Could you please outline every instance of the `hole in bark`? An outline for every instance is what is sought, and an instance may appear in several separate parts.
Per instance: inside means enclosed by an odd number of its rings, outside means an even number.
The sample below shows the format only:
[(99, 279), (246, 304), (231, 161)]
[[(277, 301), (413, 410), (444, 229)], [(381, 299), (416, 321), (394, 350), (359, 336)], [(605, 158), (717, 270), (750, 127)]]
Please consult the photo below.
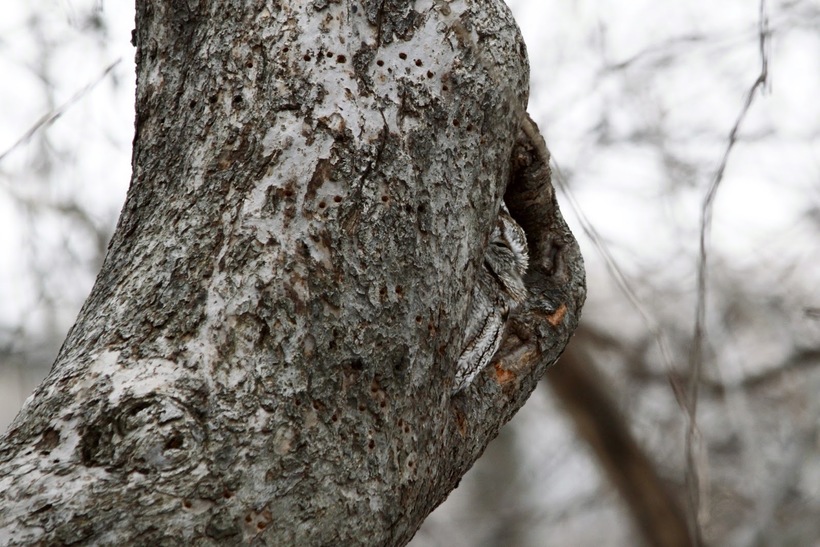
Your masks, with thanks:
[(326, 203), (325, 201), (320, 201), (318, 205), (320, 209), (321, 209), (325, 208), (327, 204)]
[(238, 95), (233, 97), (233, 101), (234, 105), (238, 106), (242, 104), (243, 103), (243, 99), (242, 96)]
[(468, 131), (472, 131), (474, 128), (473, 124), (471, 123), (470, 123), (466, 126), (466, 130)]
[(445, 83), (442, 87), (443, 91), (448, 91), (449, 89), (447, 85)]
[(360, 404), (358, 407), (359, 412), (360, 411), (364, 411), (366, 410), (366, 406), (364, 404)]
[(397, 285), (395, 289), (396, 293), (399, 295), (403, 294), (403, 288), (401, 285)]
[(258, 524), (257, 522), (257, 528), (260, 530), (264, 530), (262, 529), (266, 528), (266, 523), (264, 522), (259, 522)]
[(223, 492), (223, 498), (228, 499), (229, 499), (233, 497), (233, 493), (227, 490)]
[(383, 400), (381, 401), (380, 402), (380, 408), (385, 408), (386, 406), (386, 402), (387, 401)]
[(460, 121), (458, 119), (454, 119), (452, 123), (454, 127), (459, 127), (460, 125)]
[(428, 70), (426, 74), (427, 78), (430, 79), (434, 77), (434, 73)]
[(383, 288), (380, 288), (379, 293), (381, 296), (385, 296), (387, 292), (387, 290), (385, 287), (381, 287)]
[(381, 197), (381, 201), (385, 203), (389, 200), (389, 197), (386, 195), (382, 195)]
[(289, 49), (289, 47), (285, 46), (282, 50), (283, 53), (288, 53)]
[(329, 51), (326, 54), (327, 57), (329, 58), (333, 57), (333, 53)]
[(196, 104), (196, 101), (194, 100), (192, 100), (189, 102), (189, 106), (191, 109), (195, 108)]
[(190, 509), (192, 506), (192, 505), (191, 501), (186, 499), (187, 500), (183, 500), (182, 504), (186, 509)]
[(175, 449), (179, 449), (183, 447), (184, 441), (182, 435), (176, 434), (166, 441), (165, 446), (165, 450)]
[(305, 54), (303, 57), (304, 60), (306, 61), (310, 61), (311, 59), (311, 55), (309, 54)]
[(409, 425), (405, 425), (404, 427), (404, 431), (407, 435), (410, 431)]
[(344, 55), (338, 55), (336, 59), (337, 63), (345, 63), (346, 61), (346, 56)]
[(369, 448), (372, 450), (374, 447), (375, 449), (375, 441), (372, 439), (371, 439), (368, 444)]
[(400, 59), (405, 60), (407, 59), (407, 57), (406, 53), (402, 52), (400, 52), (399, 55)]
[(213, 96), (210, 96), (208, 100), (209, 100), (210, 103), (214, 103), (218, 100), (217, 99), (216, 95), (211, 95)]
[(383, 60), (377, 60), (376, 63), (380, 67), (384, 65), (384, 64)]
[(337, 195), (336, 197), (335, 195), (333, 199), (335, 203), (339, 203), (341, 202), (343, 198), (342, 197)]
[(301, 402), (298, 398), (294, 400), (294, 405), (297, 406), (297, 407), (301, 405)]
[(334, 413), (331, 417), (331, 419), (333, 422), (337, 422), (338, 420), (338, 415)]
[(415, 61), (415, 65), (419, 67), (421, 67), (423, 64), (421, 60), (420, 59), (416, 59)]
[(423, 318), (419, 315), (418, 314), (415, 318), (415, 320), (417, 323), (421, 323), (422, 319)]
[(245, 520), (245, 521), (249, 523), (250, 521), (251, 523), (252, 519), (251, 515), (246, 515)]
[(253, 62), (252, 60), (248, 60), (246, 63), (246, 68), (252, 68), (253, 66)]

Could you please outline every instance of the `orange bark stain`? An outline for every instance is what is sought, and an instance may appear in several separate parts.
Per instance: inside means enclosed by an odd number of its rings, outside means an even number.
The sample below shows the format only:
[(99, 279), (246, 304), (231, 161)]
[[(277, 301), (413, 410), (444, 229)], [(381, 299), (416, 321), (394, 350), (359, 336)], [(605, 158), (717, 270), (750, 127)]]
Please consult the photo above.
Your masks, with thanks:
[(567, 310), (567, 306), (565, 304), (561, 304), (559, 308), (552, 314), (546, 317), (548, 321), (553, 327), (557, 327), (562, 321), (565, 316)]
[(502, 385), (512, 381), (515, 379), (515, 374), (508, 370), (503, 368), (500, 364), (496, 363), (494, 366), (496, 375), (496, 379), (498, 383)]

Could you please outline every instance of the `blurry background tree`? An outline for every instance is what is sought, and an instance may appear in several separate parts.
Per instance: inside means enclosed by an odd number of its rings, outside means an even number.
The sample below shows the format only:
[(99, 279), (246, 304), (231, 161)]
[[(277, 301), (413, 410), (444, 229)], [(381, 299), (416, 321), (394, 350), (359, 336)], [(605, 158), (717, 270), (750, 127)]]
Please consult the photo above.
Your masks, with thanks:
[[(589, 291), (583, 324), (561, 364), (578, 369), (597, 391), (578, 390), (555, 370), (443, 506), (428, 519), (412, 546), (634, 545), (639, 538), (655, 543), (628, 488), (657, 478), (670, 504), (691, 511), (692, 492), (697, 493), (698, 521), (706, 542), (715, 545), (811, 545), (820, 535), (820, 284), (820, 100), (820, 4), (810, 0), (780, 1), (763, 6), (751, 1), (626, 2), (509, 0), (528, 43), (532, 71), (531, 112), (560, 166), (562, 208), (585, 251)], [(50, 365), (94, 279), (126, 191), (133, 131), (133, 5), (101, 0), (41, 0), (0, 5), (0, 321), (0, 427), (5, 428)], [(707, 283), (696, 426), (687, 444), (696, 312), (699, 236), (703, 201), (728, 150), (725, 172), (717, 192), (708, 239)], [(764, 58), (769, 63), (766, 84), (757, 90), (730, 150), (730, 136), (749, 92), (760, 77)], [(614, 454), (618, 433), (635, 438), (634, 450)], [(686, 481), (695, 471), (697, 489), (687, 490)]]

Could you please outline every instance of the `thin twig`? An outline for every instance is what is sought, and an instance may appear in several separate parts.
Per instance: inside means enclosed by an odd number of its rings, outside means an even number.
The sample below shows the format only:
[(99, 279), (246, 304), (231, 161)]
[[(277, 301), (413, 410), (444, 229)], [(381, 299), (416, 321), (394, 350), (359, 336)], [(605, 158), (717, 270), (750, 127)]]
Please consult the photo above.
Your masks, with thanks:
[(105, 69), (98, 78), (73, 94), (67, 101), (55, 109), (45, 114), (9, 148), (0, 155), (0, 162), (2, 162), (8, 155), (27, 142), (42, 128), (46, 127), (54, 122), (72, 106), (80, 100), (95, 87), (108, 76), (108, 75), (122, 60), (118, 59), (105, 68)]
[(705, 331), (707, 276), (707, 243), (711, 225), (713, 207), (717, 192), (723, 180), (729, 157), (735, 145), (740, 128), (752, 104), (758, 90), (767, 83), (768, 71), (769, 25), (765, 7), (765, 0), (761, 0), (759, 7), (759, 30), (758, 34), (761, 65), (760, 73), (748, 91), (742, 108), (729, 134), (728, 143), (718, 168), (702, 204), (697, 272), (697, 298), (692, 350), (690, 358), (690, 371), (687, 402), (688, 424), (686, 435), (686, 479), (688, 492), (690, 527), (693, 536), (699, 546), (701, 542), (699, 519), (701, 502), (700, 497), (700, 478), (696, 455), (696, 439), (698, 432), (696, 416), (698, 397), (698, 388), (703, 365)]

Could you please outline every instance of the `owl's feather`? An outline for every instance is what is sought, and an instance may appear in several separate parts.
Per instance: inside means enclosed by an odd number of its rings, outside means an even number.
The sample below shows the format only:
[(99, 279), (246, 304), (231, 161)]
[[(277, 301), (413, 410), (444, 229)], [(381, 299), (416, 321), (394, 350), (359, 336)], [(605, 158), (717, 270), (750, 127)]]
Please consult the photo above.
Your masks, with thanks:
[(453, 392), (458, 392), (471, 383), (477, 374), (487, 366), (501, 345), (507, 320), (511, 311), (526, 299), (527, 291), (523, 281), (528, 265), (529, 258), (525, 233), (510, 215), (503, 201), (480, 269), (477, 274), (476, 283), (471, 292), (472, 300), (465, 336), (464, 348), (458, 360)]

